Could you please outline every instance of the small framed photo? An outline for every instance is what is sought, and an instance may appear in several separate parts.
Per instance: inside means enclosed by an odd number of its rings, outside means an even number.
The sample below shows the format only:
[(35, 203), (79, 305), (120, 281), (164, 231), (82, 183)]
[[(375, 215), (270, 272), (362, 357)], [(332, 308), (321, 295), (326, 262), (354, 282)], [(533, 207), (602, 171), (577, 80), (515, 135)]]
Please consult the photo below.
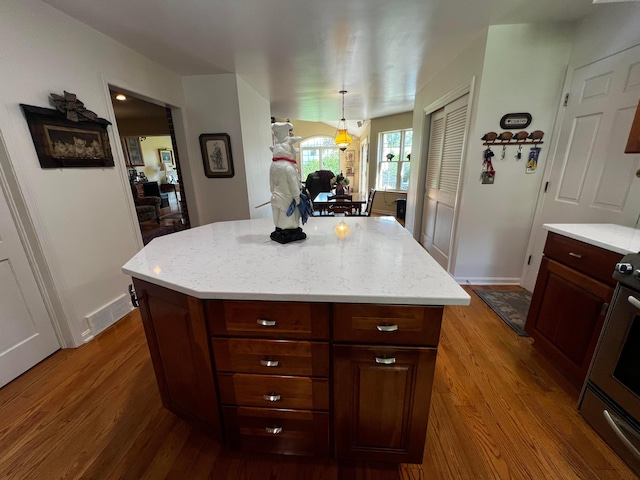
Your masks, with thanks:
[(160, 164), (163, 165), (173, 165), (174, 163), (173, 153), (172, 150), (168, 149), (158, 149), (160, 160)]
[(353, 150), (347, 150), (345, 154), (345, 159), (347, 163), (353, 163), (355, 159), (355, 151)]
[(220, 133), (216, 134), (201, 134), (199, 138), (203, 160), (205, 175), (210, 178), (228, 178), (234, 176), (233, 162), (232, 158), (229, 135), (225, 133)]
[(123, 138), (124, 146), (124, 152), (126, 157), (127, 165), (130, 166), (143, 166), (145, 165), (140, 141), (140, 137), (136, 136), (128, 136)]

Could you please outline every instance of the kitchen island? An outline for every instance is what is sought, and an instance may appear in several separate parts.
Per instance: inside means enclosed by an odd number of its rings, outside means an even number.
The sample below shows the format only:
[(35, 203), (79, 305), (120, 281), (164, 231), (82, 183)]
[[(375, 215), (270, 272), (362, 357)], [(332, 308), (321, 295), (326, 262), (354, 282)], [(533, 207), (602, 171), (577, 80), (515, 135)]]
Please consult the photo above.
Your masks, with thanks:
[(155, 239), (123, 266), (123, 271), (133, 277), (155, 373), (163, 404), (177, 415), (202, 427), (234, 448), (245, 451), (395, 462), (420, 463), (423, 456), (436, 354), (444, 305), (469, 305), (470, 297), (392, 217), (334, 217), (311, 220), (304, 228), (308, 239), (283, 245), (268, 239), (273, 227), (270, 219), (215, 223)]

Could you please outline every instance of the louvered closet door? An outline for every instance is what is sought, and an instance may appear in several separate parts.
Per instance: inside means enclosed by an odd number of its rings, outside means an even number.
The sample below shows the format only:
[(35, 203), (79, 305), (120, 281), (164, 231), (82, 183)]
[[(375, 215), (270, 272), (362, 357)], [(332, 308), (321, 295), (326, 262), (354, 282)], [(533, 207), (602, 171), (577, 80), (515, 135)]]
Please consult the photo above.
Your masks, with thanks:
[(440, 110), (431, 114), (431, 127), (427, 160), (426, 188), (424, 205), (421, 240), (423, 245), (442, 267), (448, 270), (459, 183), (467, 113), (468, 95), (464, 95)]

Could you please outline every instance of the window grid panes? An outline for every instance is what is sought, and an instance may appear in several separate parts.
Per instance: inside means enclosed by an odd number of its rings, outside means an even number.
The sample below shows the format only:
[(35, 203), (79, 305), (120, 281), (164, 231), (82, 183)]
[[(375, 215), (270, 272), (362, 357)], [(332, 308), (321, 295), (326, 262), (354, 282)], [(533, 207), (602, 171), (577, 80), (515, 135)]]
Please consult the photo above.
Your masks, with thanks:
[(400, 190), (404, 191), (408, 190), (410, 169), (410, 157), (412, 145), (412, 129), (380, 133), (378, 168), (377, 188), (381, 190)]
[(300, 143), (300, 149), (302, 173), (301, 177), (304, 181), (309, 174), (318, 170), (331, 170), (335, 174), (339, 173), (339, 151), (332, 137), (312, 137)]

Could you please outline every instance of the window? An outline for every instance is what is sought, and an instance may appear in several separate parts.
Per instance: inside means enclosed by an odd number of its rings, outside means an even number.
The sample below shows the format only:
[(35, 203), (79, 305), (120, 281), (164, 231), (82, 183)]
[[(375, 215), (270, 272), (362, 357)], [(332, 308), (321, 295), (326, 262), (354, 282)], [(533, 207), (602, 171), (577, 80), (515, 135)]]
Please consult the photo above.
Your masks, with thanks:
[(403, 130), (381, 133), (379, 141), (378, 174), (377, 177), (377, 188), (381, 190), (400, 190), (404, 191), (408, 190), (410, 167), (410, 159), (412, 143), (412, 129)]
[(301, 166), (302, 168), (301, 176), (302, 180), (306, 179), (307, 175), (318, 170), (330, 170), (336, 175), (340, 172), (339, 154), (339, 150), (332, 137), (322, 137), (321, 136), (308, 138), (300, 143)]

